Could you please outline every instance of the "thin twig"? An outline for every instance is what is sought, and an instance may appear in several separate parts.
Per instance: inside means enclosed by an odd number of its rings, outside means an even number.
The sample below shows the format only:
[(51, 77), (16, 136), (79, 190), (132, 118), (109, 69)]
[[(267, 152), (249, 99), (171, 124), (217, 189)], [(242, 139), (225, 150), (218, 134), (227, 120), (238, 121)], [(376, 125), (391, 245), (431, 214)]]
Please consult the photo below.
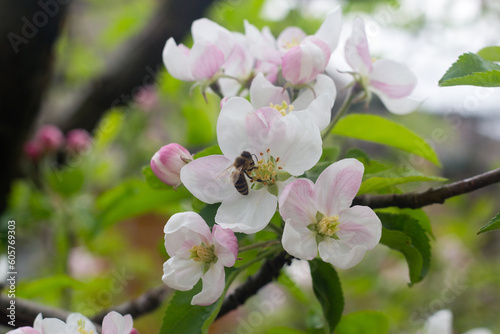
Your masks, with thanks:
[(443, 203), (447, 199), (456, 196), (471, 192), (478, 189), (500, 182), (500, 168), (494, 170), (466, 179), (436, 188), (432, 188), (422, 192), (401, 194), (373, 195), (364, 195), (358, 196), (353, 200), (353, 205), (362, 205), (371, 207), (373, 209), (378, 208), (391, 207), (391, 206), (403, 208), (420, 208), (429, 205)]

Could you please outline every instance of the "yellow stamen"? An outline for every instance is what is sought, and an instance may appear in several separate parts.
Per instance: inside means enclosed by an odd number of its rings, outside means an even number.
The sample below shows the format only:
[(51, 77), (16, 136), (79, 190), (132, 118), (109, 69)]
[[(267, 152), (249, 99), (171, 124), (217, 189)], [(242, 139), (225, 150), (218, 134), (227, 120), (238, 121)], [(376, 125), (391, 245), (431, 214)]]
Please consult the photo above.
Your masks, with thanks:
[(332, 237), (335, 237), (337, 232), (339, 231), (338, 225), (340, 224), (339, 217), (338, 215), (335, 215), (331, 216), (323, 216), (320, 221), (316, 224), (317, 231), (320, 235)]
[(215, 254), (215, 247), (214, 245), (206, 246), (203, 242), (202, 244), (194, 246), (190, 249), (190, 254), (191, 252), (190, 258), (197, 262), (210, 263), (214, 262), (217, 258)]

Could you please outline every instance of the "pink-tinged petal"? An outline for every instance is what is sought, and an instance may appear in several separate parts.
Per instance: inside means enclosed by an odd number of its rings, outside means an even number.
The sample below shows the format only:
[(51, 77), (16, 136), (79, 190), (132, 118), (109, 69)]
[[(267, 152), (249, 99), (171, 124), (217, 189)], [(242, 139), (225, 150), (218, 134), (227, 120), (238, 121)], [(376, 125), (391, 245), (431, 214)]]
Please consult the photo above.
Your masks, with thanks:
[(385, 59), (381, 59), (373, 63), (373, 70), (369, 76), (370, 84), (373, 88), (383, 93), (391, 98), (400, 98), (405, 97), (411, 94), (415, 87), (417, 82), (417, 78), (409, 68), (403, 63)]
[(232, 197), (224, 201), (219, 208), (216, 215), (215, 220), (221, 227), (230, 229), (236, 232), (240, 232), (248, 234), (255, 233), (265, 228), (276, 211), (277, 201), (276, 197), (268, 192), (266, 188), (258, 190), (250, 189), (249, 194), (245, 196), (237, 193)]
[(302, 113), (306, 115), (301, 117), (307, 117), (311, 118), (314, 123), (320, 131), (324, 129), (329, 125), (331, 117), (331, 108), (334, 102), (334, 98), (330, 92), (325, 91), (314, 100), (312, 102), (307, 109), (301, 111), (297, 111), (297, 113)]
[(129, 334), (141, 334), (136, 330), (138, 329), (133, 328), (130, 332)]
[(218, 262), (211, 265), (209, 270), (202, 276), (202, 291), (193, 297), (190, 305), (200, 305), (204, 306), (212, 304), (220, 297), (224, 289), (225, 283), (225, 279), (224, 266)]
[(174, 78), (185, 81), (193, 81), (195, 80), (191, 72), (191, 64), (189, 55), (190, 54), (186, 55), (186, 47), (182, 45), (177, 46), (177, 45), (172, 37), (167, 40), (166, 46), (163, 51), (163, 61), (169, 74), (173, 76)]
[(270, 62), (264, 62), (259, 60), (256, 63), (254, 70), (255, 73), (263, 73), (268, 81), (272, 83), (277, 83), (278, 79), (279, 67), (280, 66)]
[(180, 174), (180, 170), (186, 165), (188, 161), (193, 160), (192, 155), (182, 146), (176, 143), (171, 143), (160, 148), (151, 159), (150, 165), (153, 172), (160, 180), (168, 185), (176, 187), (181, 184)]
[(176, 213), (169, 219), (164, 228), (165, 238), (165, 245), (167, 252), (171, 257), (185, 252), (194, 246), (203, 243), (208, 244), (212, 244), (212, 235), (209, 227), (200, 215), (194, 212), (185, 212), (181, 213)]
[(389, 111), (395, 114), (402, 115), (407, 114), (417, 109), (423, 101), (416, 99), (411, 96), (397, 99), (393, 99), (378, 91), (374, 89), (370, 89), (375, 93), (376, 93), (382, 102)]
[(224, 62), (224, 55), (222, 51), (214, 44), (209, 43), (205, 42), (199, 42), (194, 44), (190, 54), (191, 73), (193, 78), (196, 80), (203, 80), (212, 78), (220, 69)]
[[(245, 45), (245, 37), (240, 33), (232, 33), (235, 43), (231, 53), (224, 63), (222, 67), (225, 74), (234, 78), (220, 78), (218, 81), (220, 88), (224, 96), (237, 96), (240, 92), (240, 96), (246, 95), (247, 90), (240, 91), (242, 87), (239, 81), (234, 79), (235, 78), (244, 81), (248, 79), (254, 66), (255, 60)], [(241, 95), (244, 91), (245, 95)]]
[(275, 86), (265, 78), (263, 74), (259, 73), (253, 80), (250, 87), (250, 100), (254, 108), (257, 109), (264, 107), (269, 107), (271, 103), (281, 105), (283, 101), (290, 105), (290, 100), (288, 92), (282, 87)]
[(368, 250), (374, 248), (379, 242), (381, 237), (382, 225), (380, 220), (373, 210), (366, 206), (354, 206), (339, 212), (340, 221), (339, 230), (336, 235), (341, 239), (351, 244), (361, 246)]
[(297, 176), (302, 174), (311, 168), (318, 162), (322, 152), (322, 142), (319, 129), (313, 122), (311, 117), (303, 117), (293, 112), (281, 118), (274, 123), (270, 134), (270, 138), (274, 138), (269, 145), (271, 154), (276, 158), (280, 157), (280, 164), (284, 170), (292, 175)]
[(311, 103), (316, 98), (325, 93), (330, 93), (330, 98), (332, 99), (330, 109), (332, 108), (336, 97), (337, 93), (336, 87), (334, 81), (328, 76), (324, 74), (319, 74), (316, 79), (316, 81), (312, 87), (314, 92), (310, 89), (304, 89), (300, 92), (298, 96), (292, 103), (294, 106), (294, 110), (304, 110), (308, 108)]
[(40, 332), (31, 327), (21, 327), (14, 330), (7, 332), (7, 334), (44, 334)]
[(321, 38), (328, 46), (333, 53), (338, 43), (342, 26), (342, 11), (340, 6), (333, 10), (328, 13), (326, 18), (318, 30), (315, 34), (315, 36)]
[(318, 250), (321, 258), (326, 262), (330, 263), (334, 266), (341, 269), (347, 269), (352, 267), (359, 263), (362, 259), (366, 251), (364, 247), (358, 245), (354, 245), (347, 242), (342, 239), (338, 240), (331, 238), (326, 238), (318, 244)]
[(129, 315), (122, 316), (122, 315), (114, 311), (112, 311), (105, 316), (102, 323), (102, 334), (130, 334), (133, 328), (133, 321), (131, 316)]
[(314, 36), (309, 36), (298, 46), (291, 48), (284, 56), (282, 62), (282, 72), (283, 76), (287, 81), (297, 85), (308, 83), (316, 79), (317, 75), (323, 72), (326, 68), (330, 57), (331, 51), (326, 44), (320, 39)]
[(476, 329), (472, 329), (464, 333), (465, 334), (492, 334), (494, 333), (490, 330), (486, 328), (474, 328)]
[(187, 291), (193, 288), (194, 286), (203, 275), (203, 264), (190, 259), (174, 256), (169, 259), (164, 263), (163, 268), (164, 272), (162, 278), (163, 282), (168, 286), (174, 289), (182, 291)]
[(299, 45), (307, 36), (303, 31), (303, 30), (297, 27), (289, 27), (284, 30), (281, 33), (278, 37), (277, 41), (279, 50), (283, 52), (286, 52), (292, 48)]
[(66, 323), (59, 319), (55, 318), (44, 318), (42, 324), (42, 330), (41, 332), (45, 334), (56, 333), (68, 333), (69, 329)]
[(40, 148), (45, 152), (54, 152), (58, 150), (62, 145), (64, 141), (64, 136), (61, 130), (56, 126), (48, 124), (41, 127), (37, 132), (34, 139), (39, 145)]
[(193, 195), (202, 201), (209, 204), (217, 203), (234, 194), (234, 186), (231, 180), (231, 168), (228, 168), (234, 164), (234, 159), (230, 160), (224, 156), (219, 155), (210, 156), (199, 158), (191, 162), (182, 168), (180, 176), (183, 184)]
[(452, 323), (453, 316), (450, 310), (445, 309), (437, 312), (427, 319), (424, 329), (425, 333), (430, 334), (453, 334)]
[(317, 211), (315, 203), (316, 195), (313, 182), (308, 179), (298, 179), (287, 185), (279, 197), (279, 207), (280, 213), (283, 218), (288, 224), (299, 227), (305, 227), (315, 222)]
[(345, 56), (347, 61), (354, 71), (358, 72), (364, 75), (366, 75), (372, 71), (372, 63), (369, 50), (368, 41), (366, 35), (364, 21), (360, 17), (356, 17), (353, 24), (353, 30), (351, 36), (347, 39), (345, 47)]
[(249, 101), (240, 97), (232, 97), (224, 105), (219, 115), (217, 126), (217, 136), (219, 145), (224, 155), (233, 163), (235, 158), (239, 156), (243, 151), (247, 151), (252, 148), (250, 144), (246, 129), (246, 123), (247, 115), (254, 113), (254, 109)]
[(328, 216), (337, 215), (343, 210), (349, 208), (361, 185), (364, 168), (362, 163), (355, 159), (343, 159), (327, 167), (319, 176), (315, 184), (317, 196), (317, 207), (320, 212)]
[(246, 42), (248, 49), (255, 58), (266, 62), (270, 62), (276, 65), (280, 63), (281, 59), (281, 55), (280, 51), (276, 47), (276, 42), (274, 37), (271, 33), (268, 27), (264, 27), (261, 32), (253, 25), (244, 20)]
[(246, 120), (246, 132), (248, 136), (249, 146), (248, 152), (255, 154), (266, 152), (265, 151), (272, 146), (273, 141), (279, 140), (278, 137), (274, 136), (272, 130), (273, 124), (282, 118), (281, 113), (275, 109), (270, 107), (264, 107), (257, 110), (253, 113), (248, 114)]
[(218, 259), (224, 266), (229, 267), (233, 266), (235, 263), (238, 251), (238, 246), (237, 239), (233, 231), (229, 229), (225, 229), (221, 227), (216, 224), (213, 228), (212, 235), (213, 233), (213, 239), (215, 246), (215, 253)]
[(310, 260), (314, 259), (317, 255), (318, 251), (316, 240), (316, 233), (311, 231), (306, 227), (297, 227), (290, 224), (286, 221), (285, 225), (282, 238), (282, 245), (286, 252), (295, 257), (301, 259), (306, 260)]
[(214, 22), (210, 20), (205, 18), (201, 18), (193, 22), (191, 29), (193, 37), (193, 46), (201, 42), (208, 42), (212, 44), (217, 46), (222, 52), (225, 59), (228, 57), (232, 50), (234, 43), (233, 37), (231, 33), (226, 29)]
[[(77, 332), (78, 328), (79, 328), (80, 324), (84, 324), (83, 329), (88, 333), (95, 333), (97, 332), (93, 322), (83, 315), (79, 313), (70, 313), (66, 319), (66, 323), (70, 332), (72, 331)], [(104, 333), (102, 334), (108, 334), (106, 333), (102, 332)]]

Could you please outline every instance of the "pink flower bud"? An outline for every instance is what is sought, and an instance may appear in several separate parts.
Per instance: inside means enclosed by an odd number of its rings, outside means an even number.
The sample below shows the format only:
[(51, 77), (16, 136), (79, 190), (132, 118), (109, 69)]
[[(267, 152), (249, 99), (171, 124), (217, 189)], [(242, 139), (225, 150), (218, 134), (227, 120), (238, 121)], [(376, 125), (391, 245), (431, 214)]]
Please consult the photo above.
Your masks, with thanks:
[(182, 146), (176, 143), (171, 143), (161, 148), (151, 159), (151, 168), (155, 175), (163, 182), (168, 185), (174, 186), (174, 188), (178, 187), (181, 183), (180, 174), (181, 169), (189, 162), (193, 160), (192, 155)]
[(131, 334), (141, 334), (136, 330), (138, 329), (133, 328), (130, 333)]
[(158, 103), (159, 100), (158, 95), (154, 87), (152, 86), (145, 86), (147, 87), (142, 87), (139, 91), (135, 96), (135, 101), (140, 109), (144, 110), (145, 111), (149, 111), (153, 109)]
[(82, 129), (75, 129), (68, 132), (66, 139), (66, 150), (71, 153), (76, 154), (83, 152), (87, 150), (91, 147), (92, 143), (92, 138), (86, 130)]
[(37, 132), (35, 136), (35, 140), (39, 145), (42, 151), (49, 153), (59, 150), (63, 143), (64, 139), (63, 133), (60, 129), (53, 125), (43, 125)]
[(37, 161), (40, 157), (42, 153), (40, 147), (37, 142), (36, 142), (32, 140), (25, 143), (23, 149), (24, 153), (29, 159), (33, 161)]

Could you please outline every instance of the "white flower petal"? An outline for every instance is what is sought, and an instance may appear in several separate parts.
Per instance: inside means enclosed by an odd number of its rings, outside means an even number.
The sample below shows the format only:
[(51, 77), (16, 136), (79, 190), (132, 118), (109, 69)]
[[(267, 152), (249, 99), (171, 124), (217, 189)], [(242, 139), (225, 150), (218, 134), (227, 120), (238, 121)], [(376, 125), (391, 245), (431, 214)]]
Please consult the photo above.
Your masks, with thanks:
[(217, 124), (217, 135), (219, 146), (226, 157), (233, 162), (235, 158), (239, 156), (244, 151), (248, 151), (251, 147), (247, 133), (246, 120), (248, 115), (254, 113), (254, 109), (249, 101), (240, 97), (232, 97), (224, 105), (220, 113)]
[(326, 92), (330, 93), (332, 99), (330, 109), (331, 109), (334, 103), (337, 93), (335, 84), (333, 80), (328, 76), (324, 74), (319, 74), (313, 87), (314, 92), (310, 89), (304, 89), (300, 92), (298, 96), (292, 103), (294, 107), (294, 110), (303, 110), (307, 109), (313, 100), (321, 95)]
[(275, 86), (265, 78), (263, 74), (259, 73), (253, 80), (250, 89), (250, 100), (254, 108), (257, 109), (264, 107), (269, 107), (271, 103), (281, 105), (283, 101), (290, 105), (290, 100), (288, 92), (282, 87)]
[(193, 37), (193, 44), (196, 44), (201, 41), (205, 42), (209, 42), (217, 46), (223, 53), (226, 59), (228, 57), (232, 50), (234, 43), (232, 34), (228, 30), (214, 22), (210, 20), (205, 18), (201, 18), (193, 22), (191, 29)]
[(306, 260), (310, 260), (314, 259), (317, 255), (318, 251), (316, 240), (316, 233), (311, 231), (306, 227), (297, 227), (292, 225), (287, 221), (284, 228), (282, 239), (282, 244), (284, 249), (291, 255), (297, 258)]
[(164, 227), (165, 239), (165, 245), (168, 255), (173, 256), (183, 253), (190, 249), (194, 246), (203, 243), (208, 244), (212, 243), (212, 235), (208, 226), (201, 216), (194, 212), (185, 212), (181, 213), (177, 213), (172, 216)]
[(191, 64), (189, 55), (191, 51), (182, 44), (178, 46), (175, 41), (172, 37), (167, 40), (166, 46), (163, 51), (163, 61), (169, 74), (176, 78), (180, 80), (187, 81), (194, 81), (194, 78), (191, 72)]
[(71, 331), (77, 332), (78, 328), (79, 328), (80, 324), (84, 324), (83, 328), (86, 332), (91, 333), (95, 333), (97, 332), (93, 322), (83, 315), (79, 313), (73, 313), (69, 314), (66, 320), (67, 328)]
[(201, 292), (194, 296), (191, 302), (192, 305), (209, 305), (214, 303), (221, 295), (224, 289), (225, 283), (225, 279), (224, 266), (218, 262), (211, 265), (209, 270), (202, 276), (202, 280), (203, 284)]
[(232, 267), (235, 263), (238, 251), (238, 246), (237, 239), (233, 231), (229, 229), (225, 229), (216, 224), (213, 228), (213, 240), (215, 247), (215, 254), (220, 262), (227, 267)]
[(122, 316), (122, 315), (114, 311), (112, 311), (105, 316), (102, 323), (102, 330), (103, 334), (130, 334), (133, 327), (133, 321), (131, 316), (129, 315)]
[(361, 73), (363, 75), (368, 75), (371, 71), (373, 66), (370, 55), (368, 43), (365, 30), (364, 21), (360, 17), (356, 17), (353, 23), (353, 30), (351, 35), (346, 42), (345, 49), (345, 56), (347, 61), (354, 71)]
[(328, 13), (326, 18), (318, 30), (315, 35), (323, 40), (329, 47), (332, 52), (334, 51), (338, 43), (342, 26), (342, 11), (340, 6), (339, 6)]
[(318, 161), (322, 153), (322, 142), (320, 132), (318, 128), (309, 117), (302, 117), (296, 113), (291, 113), (286, 116), (276, 121), (271, 129), (269, 145), (271, 153), (275, 158), (279, 157), (284, 171), (286, 171), (292, 175), (297, 176), (313, 167)]
[(387, 96), (384, 93), (377, 90), (372, 87), (370, 87), (373, 92), (377, 94), (380, 99), (387, 109), (392, 113), (400, 115), (407, 114), (417, 109), (423, 101), (416, 99), (411, 96), (397, 99), (394, 99)]
[(359, 245), (368, 250), (374, 248), (379, 242), (381, 237), (382, 225), (380, 220), (373, 210), (366, 206), (354, 206), (340, 212), (339, 216), (340, 220), (339, 231), (336, 235), (342, 240), (355, 245)]
[(196, 197), (202, 201), (209, 204), (217, 203), (234, 194), (234, 186), (231, 180), (231, 170), (229, 168), (234, 163), (234, 159), (230, 160), (221, 155), (212, 155), (194, 160), (182, 168), (180, 173), (181, 181), (190, 192)]
[(330, 263), (334, 266), (341, 269), (347, 269), (352, 267), (359, 263), (362, 259), (367, 249), (358, 245), (354, 245), (348, 242), (341, 239), (337, 240), (332, 238), (326, 238), (318, 244), (318, 250), (321, 258), (326, 262)]
[(250, 189), (249, 194), (244, 196), (238, 193), (232, 197), (223, 201), (216, 214), (215, 220), (221, 227), (230, 229), (236, 232), (240, 232), (248, 234), (257, 232), (265, 228), (276, 211), (277, 201), (277, 197), (269, 193), (265, 187), (259, 190)]
[(48, 334), (52, 333), (63, 334), (70, 334), (71, 332), (68, 327), (66, 323), (59, 319), (55, 318), (44, 318), (42, 322), (42, 333), (46, 333)]
[(453, 334), (452, 325), (452, 320), (453, 316), (450, 310), (446, 309), (437, 312), (427, 319), (424, 330), (425, 334)]
[(278, 47), (280, 51), (285, 52), (289, 50), (293, 47), (299, 44), (303, 40), (307, 37), (303, 30), (297, 27), (288, 27), (282, 31), (278, 37), (277, 41)]
[(363, 164), (355, 159), (343, 159), (327, 167), (319, 176), (315, 184), (317, 196), (317, 207), (320, 212), (328, 216), (339, 214), (343, 210), (350, 207), (351, 203), (358, 191), (361, 184), (364, 168)]
[(185, 291), (192, 289), (201, 277), (203, 273), (202, 263), (192, 260), (184, 258), (175, 255), (166, 261), (163, 266), (164, 273), (162, 277), (163, 282), (168, 286), (176, 290)]
[(314, 223), (316, 220), (317, 209), (315, 204), (316, 198), (314, 183), (308, 179), (297, 179), (286, 187), (280, 195), (279, 200), (279, 207), (280, 213), (284, 220), (289, 224), (298, 227), (306, 227), (310, 224)]
[(268, 27), (264, 27), (261, 32), (253, 25), (244, 20), (246, 42), (249, 50), (255, 58), (266, 62), (270, 62), (274, 64), (280, 64), (281, 60), (281, 53), (277, 50), (276, 45), (276, 41), (274, 37), (271, 33)]
[(464, 333), (465, 334), (492, 334), (494, 333), (490, 330), (486, 328), (474, 328), (476, 329), (472, 329)]
[(389, 97), (395, 99), (401, 98), (409, 96), (416, 86), (417, 78), (409, 68), (403, 63), (385, 59), (381, 59), (373, 62), (373, 69), (369, 76), (370, 86), (383, 93)]

